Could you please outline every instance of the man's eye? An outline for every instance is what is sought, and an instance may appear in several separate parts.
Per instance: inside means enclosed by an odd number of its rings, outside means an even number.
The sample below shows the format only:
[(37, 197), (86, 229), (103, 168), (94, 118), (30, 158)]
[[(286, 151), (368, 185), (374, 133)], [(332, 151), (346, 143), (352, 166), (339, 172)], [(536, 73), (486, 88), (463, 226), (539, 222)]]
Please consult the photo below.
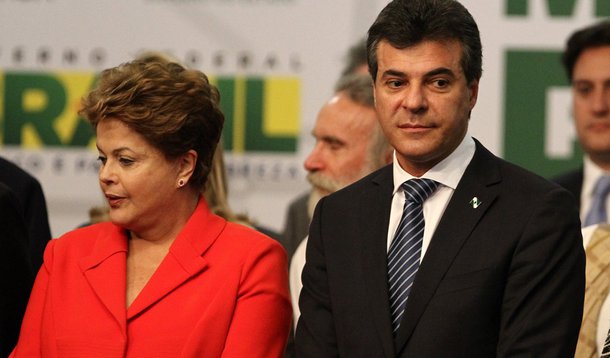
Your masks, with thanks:
[(590, 86), (578, 86), (580, 87), (576, 87), (575, 89), (577, 93), (584, 96), (590, 93), (592, 89)]
[(433, 85), (438, 88), (445, 88), (449, 85), (449, 81), (445, 79), (437, 79), (433, 81)]
[(403, 83), (403, 81), (397, 80), (388, 80), (387, 83), (388, 87), (393, 88), (399, 88)]

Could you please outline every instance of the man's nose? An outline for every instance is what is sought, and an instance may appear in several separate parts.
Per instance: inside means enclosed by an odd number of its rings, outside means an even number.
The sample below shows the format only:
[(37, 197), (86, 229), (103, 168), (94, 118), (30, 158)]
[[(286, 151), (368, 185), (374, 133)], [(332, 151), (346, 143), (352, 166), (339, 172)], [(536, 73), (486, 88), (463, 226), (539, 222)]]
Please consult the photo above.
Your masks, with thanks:
[(404, 96), (402, 102), (402, 106), (408, 110), (414, 113), (418, 113), (427, 108), (427, 102), (425, 92), (421, 85), (411, 84), (404, 92)]
[(324, 168), (324, 162), (322, 152), (322, 143), (318, 142), (313, 149), (304, 162), (304, 168), (309, 172), (313, 172), (321, 170)]

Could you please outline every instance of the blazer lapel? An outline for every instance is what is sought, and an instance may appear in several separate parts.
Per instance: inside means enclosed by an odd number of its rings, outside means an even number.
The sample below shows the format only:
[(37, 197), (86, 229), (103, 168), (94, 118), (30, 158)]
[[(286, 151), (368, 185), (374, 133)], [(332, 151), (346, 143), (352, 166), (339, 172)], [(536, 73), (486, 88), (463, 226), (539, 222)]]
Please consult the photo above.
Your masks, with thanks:
[(370, 312), (377, 331), (386, 357), (395, 357), (390, 315), (389, 299), (387, 281), (387, 235), (393, 187), (392, 166), (390, 165), (381, 170), (379, 174), (372, 178), (371, 184), (362, 197), (362, 201), (359, 205), (362, 219), (361, 228), (363, 244), (362, 258), (365, 284), (370, 305)]
[(200, 198), (197, 208), (183, 229), (170, 248), (169, 252), (146, 285), (127, 310), (127, 319), (134, 317), (183, 284), (187, 280), (205, 270), (207, 263), (203, 255), (212, 245), (226, 226), (226, 221), (210, 212), (203, 198)]
[(453, 194), (434, 234), (418, 271), (417, 276), (410, 294), (405, 312), (395, 340), (395, 346), (396, 352), (400, 352), (404, 347), (412, 334), (421, 316), (453, 261), (477, 224), (496, 198), (498, 194), (498, 186), (493, 184), (499, 183), (501, 179), (495, 156), (483, 148), (477, 140), (475, 154)]
[(126, 332), (126, 313), (125, 308), (126, 286), (126, 279), (125, 275), (126, 269), (127, 237), (124, 231), (120, 228), (108, 222), (107, 226), (111, 230), (102, 230), (97, 238), (91, 255), (81, 259), (79, 263), (80, 268), (85, 278), (103, 305), (107, 308), (119, 326), (122, 332)]

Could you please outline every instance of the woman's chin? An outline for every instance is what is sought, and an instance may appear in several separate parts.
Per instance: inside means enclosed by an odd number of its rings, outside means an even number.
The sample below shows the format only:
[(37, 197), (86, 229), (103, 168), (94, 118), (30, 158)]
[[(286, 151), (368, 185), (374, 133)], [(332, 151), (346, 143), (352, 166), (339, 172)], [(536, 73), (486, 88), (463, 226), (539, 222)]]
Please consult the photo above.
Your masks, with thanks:
[(116, 209), (111, 209), (109, 213), (109, 218), (112, 223), (118, 226), (122, 227), (127, 228), (127, 227), (130, 221), (124, 214), (124, 213), (119, 212), (121, 211)]

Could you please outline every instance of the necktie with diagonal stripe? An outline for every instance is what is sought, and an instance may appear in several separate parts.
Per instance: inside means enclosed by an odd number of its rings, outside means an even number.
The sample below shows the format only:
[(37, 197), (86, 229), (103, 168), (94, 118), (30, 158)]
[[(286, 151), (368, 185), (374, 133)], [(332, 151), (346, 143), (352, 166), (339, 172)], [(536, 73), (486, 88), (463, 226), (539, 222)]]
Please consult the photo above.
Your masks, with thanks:
[(438, 183), (429, 179), (412, 179), (403, 183), (401, 187), (405, 194), (405, 202), (402, 216), (389, 250), (388, 257), (388, 275), (391, 315), (393, 332), (398, 331), (409, 293), (419, 267), (424, 229), (424, 220), (422, 206), (427, 197), (436, 190)]

